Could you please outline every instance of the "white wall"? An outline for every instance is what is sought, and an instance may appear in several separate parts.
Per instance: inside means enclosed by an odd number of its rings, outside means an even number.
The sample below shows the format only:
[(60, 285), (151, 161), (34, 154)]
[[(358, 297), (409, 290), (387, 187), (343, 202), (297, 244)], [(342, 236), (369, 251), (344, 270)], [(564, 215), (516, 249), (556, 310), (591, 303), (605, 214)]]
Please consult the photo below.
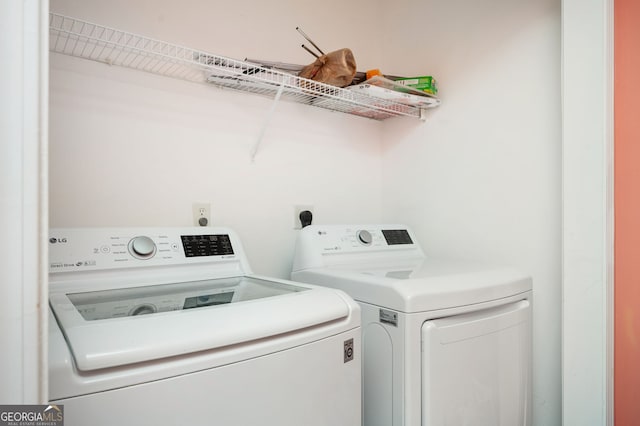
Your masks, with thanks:
[(416, 75), (432, 74), (439, 79), (442, 106), (431, 111), (425, 125), (413, 126), (400, 119), (383, 128), (383, 217), (386, 222), (406, 222), (416, 231), (428, 255), (479, 259), (513, 265), (532, 274), (534, 283), (534, 424), (541, 426), (561, 425), (560, 316), (561, 309), (560, 250), (561, 187), (560, 172), (561, 136), (560, 107), (560, 0), (411, 1), (394, 2), (393, 12), (385, 17), (384, 73), (406, 72)]
[[(294, 246), (293, 204), (314, 204), (316, 223), (377, 222), (380, 218), (380, 122), (285, 102), (279, 103), (253, 164), (249, 156), (271, 104), (271, 100), (54, 54), (51, 55), (51, 226), (191, 226), (193, 201), (211, 202), (213, 224), (230, 226), (240, 233), (255, 272), (288, 278)], [(304, 41), (294, 28), (299, 24), (324, 50), (352, 46), (357, 60), (375, 57), (375, 50), (368, 46), (371, 19), (360, 19), (347, 25), (348, 17), (330, 14), (326, 9), (285, 2), (279, 7), (264, 2), (248, 5), (243, 2), (192, 2), (186, 6), (172, 1), (157, 2), (99, 1), (79, 2), (58, 0), (51, 5), (52, 11), (181, 44), (217, 54), (306, 64), (314, 59), (299, 47)], [(367, 14), (364, 1), (337, 3), (331, 7), (349, 13)]]

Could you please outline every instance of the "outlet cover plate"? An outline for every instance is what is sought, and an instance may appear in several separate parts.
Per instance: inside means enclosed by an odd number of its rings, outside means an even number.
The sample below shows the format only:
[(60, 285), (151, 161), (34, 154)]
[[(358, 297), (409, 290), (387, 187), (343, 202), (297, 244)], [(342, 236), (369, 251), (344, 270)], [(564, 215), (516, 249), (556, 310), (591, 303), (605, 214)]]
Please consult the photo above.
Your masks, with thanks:
[(293, 210), (294, 210), (293, 223), (293, 229), (294, 229), (298, 230), (303, 228), (302, 227), (299, 216), (301, 212), (307, 210), (311, 212), (315, 220), (315, 216), (314, 207), (313, 205), (306, 204), (308, 205), (299, 204), (301, 205), (294, 205)]
[[(206, 203), (194, 202), (192, 207), (193, 221), (194, 226), (211, 226), (211, 207), (210, 203)], [(203, 222), (204, 224), (201, 223), (201, 219)], [(204, 223), (205, 219), (207, 223)]]

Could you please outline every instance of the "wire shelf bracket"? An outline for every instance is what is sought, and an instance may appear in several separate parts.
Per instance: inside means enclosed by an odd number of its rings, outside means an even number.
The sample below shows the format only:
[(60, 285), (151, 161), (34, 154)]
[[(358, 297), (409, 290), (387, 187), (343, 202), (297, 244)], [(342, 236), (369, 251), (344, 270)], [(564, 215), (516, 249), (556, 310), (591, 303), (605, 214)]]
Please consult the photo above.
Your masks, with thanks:
[(264, 137), (265, 132), (270, 122), (276, 107), (280, 99), (284, 89), (284, 85), (281, 85), (277, 92), (267, 115), (263, 124), (261, 128), (257, 139), (251, 151), (251, 161), (254, 162), (257, 153), (260, 145)]

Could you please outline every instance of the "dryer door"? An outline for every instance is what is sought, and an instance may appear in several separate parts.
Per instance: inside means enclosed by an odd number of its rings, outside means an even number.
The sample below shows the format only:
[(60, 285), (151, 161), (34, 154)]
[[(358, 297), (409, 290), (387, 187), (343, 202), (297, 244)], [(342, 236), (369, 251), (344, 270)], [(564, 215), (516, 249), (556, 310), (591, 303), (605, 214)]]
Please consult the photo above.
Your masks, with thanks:
[(531, 424), (531, 308), (529, 300), (521, 301), (473, 313), (428, 321), (422, 326), (422, 426), (460, 425), (487, 426), (527, 426)]

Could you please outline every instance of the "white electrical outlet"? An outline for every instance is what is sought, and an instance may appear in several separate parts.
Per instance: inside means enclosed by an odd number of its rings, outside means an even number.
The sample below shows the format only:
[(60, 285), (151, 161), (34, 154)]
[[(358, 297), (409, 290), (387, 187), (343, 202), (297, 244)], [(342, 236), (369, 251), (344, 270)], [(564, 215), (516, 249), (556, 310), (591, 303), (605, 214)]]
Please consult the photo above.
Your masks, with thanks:
[(193, 214), (194, 226), (211, 226), (211, 205), (208, 203), (193, 203)]
[(298, 229), (296, 230), (302, 229), (301, 221), (300, 220), (300, 216), (299, 218), (301, 212), (306, 210), (310, 211), (313, 215), (315, 215), (314, 210), (314, 206), (312, 205), (294, 205), (293, 210), (294, 208), (294, 216), (293, 229)]

